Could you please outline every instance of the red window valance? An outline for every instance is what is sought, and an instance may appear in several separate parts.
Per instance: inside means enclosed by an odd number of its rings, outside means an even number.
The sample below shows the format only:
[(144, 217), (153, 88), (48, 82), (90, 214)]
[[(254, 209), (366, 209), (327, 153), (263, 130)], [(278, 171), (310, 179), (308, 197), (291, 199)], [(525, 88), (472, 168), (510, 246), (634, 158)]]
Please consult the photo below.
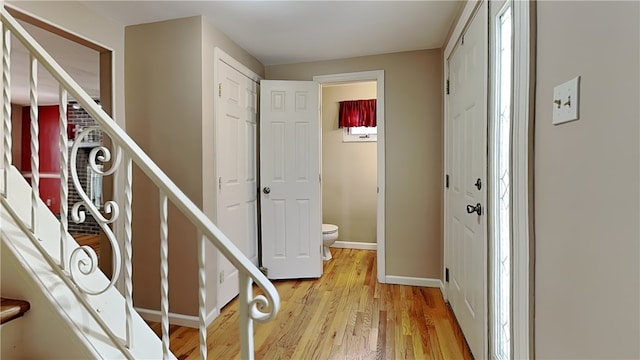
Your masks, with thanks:
[(342, 101), (338, 103), (340, 104), (339, 111), (339, 128), (348, 127), (376, 127), (376, 99), (370, 99), (368, 100), (364, 100)]

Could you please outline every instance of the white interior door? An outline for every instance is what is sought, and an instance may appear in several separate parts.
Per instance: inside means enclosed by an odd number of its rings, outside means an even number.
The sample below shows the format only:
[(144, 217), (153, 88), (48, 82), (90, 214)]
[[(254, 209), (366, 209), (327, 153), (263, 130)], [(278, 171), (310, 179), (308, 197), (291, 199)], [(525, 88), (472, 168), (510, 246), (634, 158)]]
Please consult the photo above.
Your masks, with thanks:
[(316, 278), (322, 275), (322, 242), (320, 188), (320, 146), (319, 83), (310, 81), (263, 81), (261, 83), (260, 112), (260, 164), (261, 202), (262, 256), (263, 267), (267, 268), (267, 276), (272, 279), (297, 278)]
[(483, 2), (464, 35), (449, 59), (449, 69), (450, 93), (448, 97), (448, 129), (447, 144), (450, 154), (447, 172), (450, 178), (447, 201), (447, 239), (449, 279), (447, 286), (447, 296), (472, 352), (476, 358), (487, 358), (487, 232), (485, 208), (486, 203), (487, 133), (487, 45), (488, 38), (487, 18), (487, 3)]
[[(217, 225), (229, 238), (254, 264), (258, 265), (257, 236), (257, 187), (256, 166), (257, 96), (258, 84), (219, 59), (217, 78), (219, 82), (216, 121), (216, 166), (218, 179), (217, 200)], [(218, 283), (217, 294), (219, 309), (238, 294), (238, 270), (220, 253), (218, 259)]]

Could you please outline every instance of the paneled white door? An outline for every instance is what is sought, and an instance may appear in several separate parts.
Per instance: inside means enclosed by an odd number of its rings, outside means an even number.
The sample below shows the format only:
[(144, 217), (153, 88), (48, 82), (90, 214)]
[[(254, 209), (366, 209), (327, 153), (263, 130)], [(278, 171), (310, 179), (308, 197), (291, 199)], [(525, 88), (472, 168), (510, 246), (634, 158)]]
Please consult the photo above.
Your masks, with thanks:
[(267, 276), (272, 279), (299, 278), (316, 278), (322, 275), (322, 244), (320, 186), (320, 144), (319, 83), (310, 81), (270, 81), (262, 80), (261, 84), (260, 109), (260, 157), (262, 256), (263, 267), (267, 268)]
[[(217, 78), (219, 82), (216, 121), (215, 150), (218, 181), (217, 198), (217, 225), (242, 252), (256, 265), (258, 264), (257, 233), (257, 181), (256, 144), (258, 92), (258, 84), (219, 59)], [(238, 270), (220, 253), (218, 259), (218, 286), (217, 291), (218, 307), (221, 308), (238, 294)]]
[(447, 201), (447, 267), (449, 271), (449, 281), (447, 285), (447, 297), (473, 354), (478, 359), (487, 357), (487, 218), (485, 212), (487, 183), (486, 179), (487, 157), (487, 53), (488, 31), (487, 2), (484, 1), (449, 59), (449, 76), (450, 92), (448, 100), (448, 129), (447, 144), (450, 154), (447, 172), (450, 178)]

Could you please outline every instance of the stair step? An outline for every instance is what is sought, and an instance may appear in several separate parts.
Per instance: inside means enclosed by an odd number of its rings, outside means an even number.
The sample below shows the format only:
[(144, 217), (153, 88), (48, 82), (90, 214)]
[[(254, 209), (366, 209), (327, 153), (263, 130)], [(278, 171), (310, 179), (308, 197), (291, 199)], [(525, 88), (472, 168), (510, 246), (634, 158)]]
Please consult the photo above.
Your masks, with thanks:
[(3, 324), (16, 318), (23, 316), (30, 308), (29, 302), (21, 300), (10, 299), (4, 298), (0, 298), (0, 324)]

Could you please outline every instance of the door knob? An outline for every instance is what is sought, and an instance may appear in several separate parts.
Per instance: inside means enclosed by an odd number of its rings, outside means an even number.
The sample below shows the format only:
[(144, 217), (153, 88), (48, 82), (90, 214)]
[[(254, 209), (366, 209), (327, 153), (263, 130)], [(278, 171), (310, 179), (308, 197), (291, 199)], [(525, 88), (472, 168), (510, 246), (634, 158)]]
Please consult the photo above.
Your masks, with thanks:
[(269, 187), (264, 187), (263, 189), (263, 193), (265, 194), (269, 194), (271, 190)]
[(475, 212), (477, 215), (481, 215), (482, 211), (482, 207), (480, 203), (478, 203), (474, 206), (475, 205), (467, 205), (467, 209), (466, 207), (467, 213), (471, 214)]

